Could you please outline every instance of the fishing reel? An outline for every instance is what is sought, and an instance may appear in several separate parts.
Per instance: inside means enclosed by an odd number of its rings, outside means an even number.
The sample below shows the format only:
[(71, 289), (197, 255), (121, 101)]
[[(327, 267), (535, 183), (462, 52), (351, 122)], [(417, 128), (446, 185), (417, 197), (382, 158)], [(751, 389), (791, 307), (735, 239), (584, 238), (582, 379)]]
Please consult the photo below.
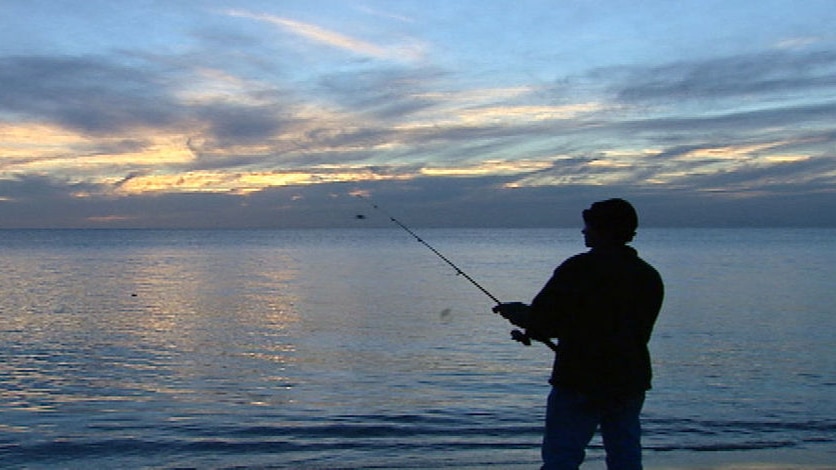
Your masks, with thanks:
[(548, 347), (555, 353), (559, 352), (557, 344), (548, 338), (532, 337), (520, 330), (512, 330), (511, 335), (512, 339), (521, 343), (526, 346), (531, 346), (532, 342), (532, 339), (542, 343)]

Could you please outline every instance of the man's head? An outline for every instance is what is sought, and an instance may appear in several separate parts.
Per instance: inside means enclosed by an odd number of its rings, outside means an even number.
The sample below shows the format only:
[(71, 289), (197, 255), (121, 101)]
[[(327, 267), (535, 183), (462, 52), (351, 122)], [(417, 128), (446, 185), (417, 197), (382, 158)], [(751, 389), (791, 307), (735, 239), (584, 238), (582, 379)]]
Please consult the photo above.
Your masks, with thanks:
[(593, 203), (590, 208), (583, 211), (583, 219), (586, 225), (585, 232), (587, 236), (587, 245), (590, 245), (589, 237), (602, 239), (604, 243), (615, 244), (625, 244), (633, 240), (638, 224), (638, 217), (636, 211), (630, 203), (622, 199), (615, 198)]

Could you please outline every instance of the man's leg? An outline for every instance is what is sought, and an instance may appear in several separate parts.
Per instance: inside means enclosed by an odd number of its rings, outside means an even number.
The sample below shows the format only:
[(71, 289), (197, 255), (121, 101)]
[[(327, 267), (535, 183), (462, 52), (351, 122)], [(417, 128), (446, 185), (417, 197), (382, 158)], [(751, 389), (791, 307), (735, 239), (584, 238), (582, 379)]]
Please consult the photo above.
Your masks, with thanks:
[(598, 425), (598, 414), (587, 406), (587, 400), (579, 393), (556, 386), (551, 391), (548, 400), (546, 415), (546, 425), (541, 452), (543, 461), (542, 470), (577, 470), (585, 458), (585, 449), (592, 438)]
[(606, 452), (607, 470), (642, 470), (641, 439), (641, 426), (639, 417), (645, 398), (644, 392), (633, 396), (620, 398), (606, 405), (601, 421), (601, 432)]

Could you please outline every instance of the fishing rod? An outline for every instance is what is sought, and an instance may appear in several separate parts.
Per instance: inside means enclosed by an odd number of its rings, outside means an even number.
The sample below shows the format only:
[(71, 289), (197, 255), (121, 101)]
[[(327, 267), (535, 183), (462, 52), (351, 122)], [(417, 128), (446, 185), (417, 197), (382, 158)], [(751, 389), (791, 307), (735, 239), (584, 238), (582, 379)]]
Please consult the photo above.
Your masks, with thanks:
[[(371, 207), (380, 212), (384, 215), (392, 222), (411, 235), (415, 240), (423, 245), (455, 270), (456, 274), (463, 277), (487, 296), (498, 305), (503, 304), (500, 300), (435, 248), (418, 235), (411, 229), (399, 220), (392, 216), (377, 204), (364, 196), (357, 194), (356, 196), (371, 205)], [(522, 343), (527, 346), (531, 346), (531, 337), (518, 329), (511, 332), (512, 339)], [(557, 352), (557, 347), (553, 342), (548, 339), (535, 339), (546, 345), (553, 350)]]

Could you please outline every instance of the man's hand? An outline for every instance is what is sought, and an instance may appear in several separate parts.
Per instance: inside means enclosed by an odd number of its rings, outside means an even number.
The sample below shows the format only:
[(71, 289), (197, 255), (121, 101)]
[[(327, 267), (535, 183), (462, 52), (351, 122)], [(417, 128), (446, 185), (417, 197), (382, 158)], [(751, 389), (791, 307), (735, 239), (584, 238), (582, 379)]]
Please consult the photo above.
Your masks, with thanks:
[(502, 303), (492, 308), (493, 312), (498, 313), (516, 326), (527, 329), (530, 309), (529, 305), (519, 302), (512, 302), (510, 303)]

